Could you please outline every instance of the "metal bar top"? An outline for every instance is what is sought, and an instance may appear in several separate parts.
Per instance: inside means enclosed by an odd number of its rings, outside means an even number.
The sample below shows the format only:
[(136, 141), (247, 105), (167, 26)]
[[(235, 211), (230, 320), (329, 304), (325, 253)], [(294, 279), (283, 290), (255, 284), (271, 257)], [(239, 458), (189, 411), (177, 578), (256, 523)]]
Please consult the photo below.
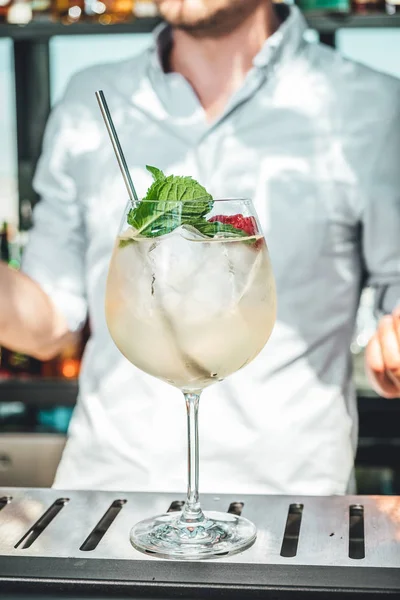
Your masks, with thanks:
[(141, 554), (130, 546), (129, 529), (139, 520), (165, 512), (177, 501), (184, 500), (176, 494), (68, 491), (37, 489), (0, 489), (0, 593), (11, 585), (29, 585), (29, 591), (37, 590), (39, 585), (61, 582), (81, 591), (97, 589), (97, 594), (106, 589), (115, 591), (127, 588), (150, 598), (156, 591), (169, 597), (206, 589), (208, 595), (226, 590), (241, 598), (258, 590), (275, 593), (279, 590), (298, 592), (307, 590), (311, 593), (339, 590), (343, 592), (400, 594), (400, 497), (337, 496), (333, 497), (296, 497), (229, 495), (203, 495), (202, 500), (205, 510), (227, 510), (243, 503), (242, 514), (257, 524), (258, 536), (254, 545), (243, 553), (207, 561), (168, 561)]

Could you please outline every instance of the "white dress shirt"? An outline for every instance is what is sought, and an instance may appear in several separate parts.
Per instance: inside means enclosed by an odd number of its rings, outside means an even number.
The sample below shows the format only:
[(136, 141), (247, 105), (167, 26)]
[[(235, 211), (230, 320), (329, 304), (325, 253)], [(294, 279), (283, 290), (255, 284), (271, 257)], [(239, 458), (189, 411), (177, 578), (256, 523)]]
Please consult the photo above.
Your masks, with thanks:
[(144, 165), (156, 165), (168, 173), (192, 175), (216, 197), (250, 197), (254, 201), (270, 251), (277, 284), (278, 318), (272, 337), (263, 351), (249, 366), (204, 392), (200, 406), (201, 492), (340, 494), (346, 491), (352, 471), (357, 435), (357, 420), (349, 350), (364, 271), (371, 286), (386, 287), (385, 308), (390, 311), (400, 298), (400, 86), (396, 80), (349, 61), (328, 47), (304, 41), (305, 21), (296, 7), (291, 7), (289, 16), (259, 52), (241, 88), (234, 94), (222, 115), (210, 125), (190, 84), (178, 73), (164, 73), (159, 58), (171, 33), (168, 27), (158, 31), (153, 46), (138, 57), (120, 63), (97, 66), (76, 75), (49, 120), (34, 186), (42, 199), (35, 211), (33, 228), (24, 261), (24, 270), (41, 284), (67, 318), (72, 331), (80, 327), (89, 311), (92, 335), (85, 352), (81, 374), (79, 400), (70, 426), (69, 439), (56, 479), (56, 487), (185, 492), (186, 483), (186, 419), (183, 398), (178, 390), (141, 372), (124, 359), (114, 345), (107, 330), (104, 312), (105, 283), (111, 251), (128, 197), (93, 93), (100, 88), (105, 92), (138, 193), (143, 196), (152, 180)]

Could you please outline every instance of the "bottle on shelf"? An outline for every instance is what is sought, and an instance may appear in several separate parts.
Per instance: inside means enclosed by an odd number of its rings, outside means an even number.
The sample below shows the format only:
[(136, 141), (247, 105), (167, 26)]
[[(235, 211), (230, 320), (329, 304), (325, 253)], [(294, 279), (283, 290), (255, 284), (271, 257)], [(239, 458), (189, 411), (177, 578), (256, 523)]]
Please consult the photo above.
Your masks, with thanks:
[(8, 223), (4, 220), (0, 233), (0, 259), (8, 264), (10, 259), (10, 254), (8, 236)]
[(53, 0), (51, 5), (52, 11), (52, 16), (54, 20), (59, 21), (65, 24), (70, 24), (78, 22), (84, 20), (85, 14), (85, 0)]
[(317, 15), (326, 14), (339, 13), (345, 14), (350, 13), (351, 8), (350, 4), (350, 0), (296, 0), (296, 3), (302, 11), (306, 14), (312, 14)]
[(41, 373), (41, 362), (38, 360), (32, 357), (22, 353), (13, 351), (8, 351), (8, 367), (11, 377), (23, 379), (29, 379), (33, 377), (38, 377)]
[(88, 19), (92, 21), (96, 21), (105, 25), (122, 22), (127, 22), (133, 20), (133, 6), (134, 0), (85, 0), (85, 14)]
[(134, 0), (134, 6), (133, 8), (134, 16), (140, 18), (145, 18), (154, 17), (158, 16), (158, 9), (156, 3), (152, 0)]
[(3, 23), (7, 22), (8, 11), (11, 4), (11, 0), (0, 0), (0, 24)]
[(400, 13), (400, 0), (386, 0), (386, 13), (390, 15), (393, 15), (397, 13)]
[(368, 14), (380, 12), (385, 12), (385, 0), (352, 0), (352, 12), (356, 14)]
[(8, 9), (7, 16), (7, 22), (11, 24), (20, 25), (24, 25), (28, 23), (32, 20), (32, 8), (30, 0), (12, 0)]
[[(6, 222), (4, 222), (1, 229), (0, 234), (0, 260), (8, 264), (10, 257), (8, 241), (8, 226)], [(5, 378), (10, 376), (10, 373), (8, 364), (9, 352), (7, 349), (0, 346), (0, 379)]]

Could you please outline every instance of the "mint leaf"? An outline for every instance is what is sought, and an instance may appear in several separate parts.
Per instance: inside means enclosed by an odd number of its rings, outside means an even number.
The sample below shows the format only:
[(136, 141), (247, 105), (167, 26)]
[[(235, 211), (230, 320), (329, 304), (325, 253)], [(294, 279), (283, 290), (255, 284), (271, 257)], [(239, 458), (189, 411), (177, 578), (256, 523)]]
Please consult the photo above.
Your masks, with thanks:
[(163, 176), (158, 176), (148, 190), (144, 199), (145, 200), (183, 201), (204, 199), (213, 200), (204, 187), (190, 177), (184, 177), (171, 175), (167, 177)]
[(181, 209), (180, 203), (153, 201), (155, 202), (146, 201), (139, 204), (137, 208), (132, 209), (129, 211), (127, 220), (129, 225), (135, 229), (141, 235), (147, 237), (155, 237), (169, 233), (182, 224)]
[(172, 176), (166, 177), (163, 172), (155, 167), (145, 167), (152, 173), (154, 181), (148, 190), (144, 199), (139, 205), (129, 211), (127, 221), (140, 235), (147, 237), (154, 237), (167, 234), (183, 224), (189, 224), (200, 219), (211, 211), (213, 204), (212, 196), (208, 193), (204, 187), (190, 177)]
[(152, 166), (146, 165), (146, 169), (153, 175), (153, 179), (156, 181), (156, 180), (165, 178), (163, 171), (162, 171), (156, 167)]
[(210, 222), (205, 219), (190, 223), (191, 225), (204, 235), (208, 237), (213, 237), (217, 235), (223, 234), (223, 237), (249, 237), (247, 233), (241, 229), (239, 229), (229, 224), (216, 221)]

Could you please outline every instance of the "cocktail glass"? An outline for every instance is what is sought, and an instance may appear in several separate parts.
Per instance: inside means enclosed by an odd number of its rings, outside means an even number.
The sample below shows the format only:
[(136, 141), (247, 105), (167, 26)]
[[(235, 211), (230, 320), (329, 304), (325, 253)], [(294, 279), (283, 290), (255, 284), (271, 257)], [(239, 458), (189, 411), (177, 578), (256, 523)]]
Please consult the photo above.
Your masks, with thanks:
[[(106, 298), (106, 314), (109, 330), (116, 345), (124, 356), (139, 369), (174, 386), (183, 392), (186, 405), (188, 430), (188, 483), (187, 498), (182, 512), (163, 514), (138, 523), (131, 531), (131, 542), (136, 549), (163, 557), (183, 559), (210, 558), (239, 552), (250, 546), (256, 538), (256, 528), (248, 519), (233, 514), (202, 511), (199, 499), (199, 465), (198, 412), (200, 395), (204, 389), (223, 380), (252, 361), (264, 347), (274, 326), (276, 315), (276, 301), (275, 284), (267, 247), (252, 202), (247, 199), (213, 200), (211, 211), (200, 230), (186, 221), (191, 207), (173, 200), (158, 202), (157, 207), (161, 216), (158, 227), (153, 227), (150, 235), (130, 227), (127, 218), (136, 205), (128, 204), (121, 229), (116, 241), (109, 269)], [(155, 214), (155, 201), (145, 201), (141, 209)], [(235, 228), (226, 227), (226, 223), (235, 223)]]

